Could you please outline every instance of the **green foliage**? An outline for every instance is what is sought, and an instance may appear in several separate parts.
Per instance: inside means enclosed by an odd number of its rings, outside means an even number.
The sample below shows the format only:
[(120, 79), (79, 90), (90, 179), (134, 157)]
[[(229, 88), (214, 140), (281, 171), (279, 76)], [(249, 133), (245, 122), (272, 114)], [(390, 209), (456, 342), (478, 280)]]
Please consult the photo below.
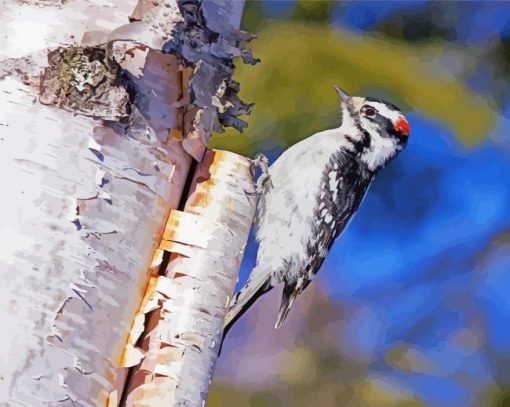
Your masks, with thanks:
[(241, 28), (246, 31), (251, 32), (258, 32), (265, 23), (266, 19), (263, 12), (262, 6), (260, 1), (249, 0), (245, 2), (245, 5), (242, 20), (242, 24)]
[(298, 20), (307, 21), (319, 23), (329, 23), (330, 19), (330, 15), (333, 8), (336, 2), (330, 1), (318, 1), (298, 0), (292, 14), (292, 20)]
[(499, 394), (498, 396), (494, 397), (492, 406), (495, 407), (509, 407), (510, 405), (510, 391), (506, 391)]
[(442, 52), (442, 41), (419, 45), (411, 45), (397, 40), (380, 37), (357, 36), (343, 31), (293, 21), (280, 23), (274, 22), (261, 30), (252, 45), (256, 56), (263, 61), (257, 67), (239, 65), (235, 77), (241, 84), (241, 94), (243, 99), (257, 103), (253, 112), (247, 119), (250, 128), (242, 136), (232, 130), (213, 137), (211, 146), (247, 154), (279, 146), (286, 147), (320, 130), (340, 124), (337, 95), (333, 90), (333, 84), (337, 84), (352, 94), (370, 95), (388, 99), (404, 109), (412, 109), (444, 123), (451, 128), (465, 144), (474, 144), (484, 139), (494, 125), (496, 116), (484, 100), (469, 90), (464, 83), (446, 72), (438, 62)]
[(502, 388), (495, 384), (492, 384), (485, 393), (481, 395), (480, 399), (477, 401), (477, 405), (489, 406), (494, 407), (510, 407), (510, 388)]

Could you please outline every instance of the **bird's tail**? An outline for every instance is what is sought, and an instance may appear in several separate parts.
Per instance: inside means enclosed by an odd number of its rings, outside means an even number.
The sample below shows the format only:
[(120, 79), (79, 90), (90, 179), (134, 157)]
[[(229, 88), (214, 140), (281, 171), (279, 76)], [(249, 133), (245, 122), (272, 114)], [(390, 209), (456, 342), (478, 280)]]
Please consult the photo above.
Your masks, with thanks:
[(272, 287), (271, 280), (271, 276), (269, 275), (264, 279), (257, 279), (256, 276), (265, 274), (254, 273), (255, 269), (252, 273), (254, 277), (249, 279), (245, 285), (233, 298), (230, 304), (230, 307), (224, 320), (222, 344), (228, 332), (233, 325), (249, 308), (259, 297), (269, 291)]
[(282, 294), (282, 298), (277, 320), (275, 325), (275, 329), (279, 329), (282, 324), (286, 318), (290, 309), (294, 302), (298, 294), (296, 287), (297, 284), (295, 282), (290, 284), (286, 281), (284, 287)]

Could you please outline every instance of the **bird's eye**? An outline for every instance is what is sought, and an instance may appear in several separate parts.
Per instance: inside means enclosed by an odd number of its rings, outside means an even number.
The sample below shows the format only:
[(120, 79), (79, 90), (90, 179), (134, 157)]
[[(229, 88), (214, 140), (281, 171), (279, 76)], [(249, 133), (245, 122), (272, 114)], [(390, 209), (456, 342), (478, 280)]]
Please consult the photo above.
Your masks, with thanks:
[(375, 117), (377, 112), (373, 107), (367, 106), (364, 108), (364, 112), (365, 116), (370, 117)]

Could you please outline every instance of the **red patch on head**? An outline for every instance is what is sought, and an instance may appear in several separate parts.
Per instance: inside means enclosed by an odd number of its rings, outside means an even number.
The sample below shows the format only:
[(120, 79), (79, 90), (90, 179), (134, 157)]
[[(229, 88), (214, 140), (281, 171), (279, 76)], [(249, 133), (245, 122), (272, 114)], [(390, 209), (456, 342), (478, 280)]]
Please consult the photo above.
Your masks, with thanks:
[(399, 117), (394, 124), (394, 129), (401, 134), (405, 136), (409, 136), (410, 130), (409, 124), (405, 118), (403, 117)]

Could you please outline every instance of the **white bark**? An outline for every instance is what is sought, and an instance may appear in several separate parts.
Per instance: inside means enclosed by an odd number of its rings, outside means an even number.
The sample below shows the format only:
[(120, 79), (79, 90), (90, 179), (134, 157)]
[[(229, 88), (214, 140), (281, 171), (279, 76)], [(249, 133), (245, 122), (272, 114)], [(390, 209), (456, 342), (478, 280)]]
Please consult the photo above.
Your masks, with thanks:
[[(4, 328), (0, 340), (0, 402), (8, 406), (105, 405), (111, 394), (122, 390), (127, 369), (119, 367), (128, 332), (149, 278), (147, 267), (160, 237), (170, 209), (177, 207), (190, 161), (179, 142), (169, 144), (159, 139), (152, 122), (156, 120), (135, 108), (132, 125), (125, 131), (96, 117), (88, 117), (38, 102), (38, 76), (48, 64), (48, 48), (63, 44), (78, 45), (86, 30), (111, 30), (128, 22), (128, 16), (136, 5), (134, 1), (120, 2), (114, 7), (105, 2), (77, 0), (70, 2), (2, 2), (0, 14), (0, 50), (2, 57), (0, 72), (0, 170), (3, 175), (0, 217), (0, 317)], [(167, 129), (179, 126), (177, 108), (170, 106), (182, 95), (182, 84), (175, 57), (154, 55), (141, 70), (159, 78), (151, 82), (152, 92), (166, 94), (166, 100), (158, 99), (160, 112), (164, 111)]]
[[(168, 389), (168, 382), (179, 383), (173, 402), (198, 406), (207, 394), (219, 340), (223, 313), (236, 277), (253, 212), (253, 196), (243, 194), (252, 187), (248, 160), (220, 152), (210, 169), (208, 180), (199, 182), (184, 213), (173, 211), (170, 219), (182, 223), (165, 227), (170, 211), (178, 207), (192, 157), (200, 159), (211, 131), (222, 120), (239, 125), (235, 116), (250, 109), (229, 92), (233, 104), (216, 94), (218, 85), (229, 80), (229, 64), (221, 65), (226, 58), (240, 55), (240, 50), (226, 41), (214, 47), (215, 56), (203, 64), (199, 57), (209, 50), (210, 44), (186, 51), (197, 78), (192, 79), (195, 92), (203, 87), (198, 105), (188, 108), (187, 82), (192, 69), (184, 69), (177, 57), (160, 51), (184, 25), (176, 0), (106, 2), (95, 0), (0, 0), (0, 171), (4, 174), (0, 212), (0, 318), (5, 329), (0, 339), (0, 402), (12, 406), (69, 405), (92, 406), (117, 405), (121, 400), (129, 367), (142, 361), (143, 386), (131, 381), (129, 400), (147, 397), (146, 386), (161, 383), (159, 402)], [(212, 28), (221, 34), (239, 23), (243, 2), (206, 1), (202, 10)], [(136, 344), (150, 310), (179, 317), (157, 327), (162, 336), (153, 341), (153, 331), (143, 342), (151, 346), (145, 358)], [(173, 253), (168, 276), (155, 277), (163, 249)], [(220, 119), (210, 101), (237, 108)], [(196, 234), (196, 224), (202, 225), (204, 234)], [(215, 77), (206, 84), (207, 73)]]
[(222, 335), (222, 327), (227, 305), (235, 284), (255, 209), (254, 188), (249, 159), (230, 153), (217, 151), (208, 153), (196, 172), (194, 191), (187, 201), (184, 212), (172, 211), (161, 247), (172, 252), (173, 256), (166, 270), (166, 276), (161, 276), (154, 280), (142, 310), (149, 318), (149, 330), (143, 341), (145, 356), (133, 375), (128, 390), (126, 405), (141, 406), (155, 405), (176, 406), (202, 406), (206, 400)]

